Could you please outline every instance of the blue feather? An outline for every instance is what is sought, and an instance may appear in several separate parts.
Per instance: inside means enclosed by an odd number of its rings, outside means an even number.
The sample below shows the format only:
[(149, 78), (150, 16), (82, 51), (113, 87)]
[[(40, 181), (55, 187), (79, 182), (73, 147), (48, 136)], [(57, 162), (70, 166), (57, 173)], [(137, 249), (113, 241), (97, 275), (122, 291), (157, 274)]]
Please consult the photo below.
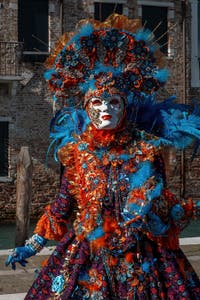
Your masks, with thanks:
[(43, 77), (47, 80), (49, 80), (53, 77), (51, 76), (54, 75), (57, 73), (55, 69), (52, 69), (45, 71), (43, 76), (45, 76)]
[(93, 33), (94, 29), (91, 23), (89, 23), (84, 25), (79, 29), (78, 33), (77, 33), (71, 38), (69, 42), (66, 46), (73, 43), (77, 43), (75, 45), (76, 47), (79, 46), (80, 40), (81, 37), (85, 36), (89, 36)]
[(153, 77), (157, 79), (159, 82), (163, 83), (167, 81), (169, 77), (169, 70), (165, 69), (161, 69), (157, 71)]
[(153, 36), (153, 34), (150, 30), (146, 29), (147, 30), (139, 29), (135, 35), (135, 40), (137, 41), (141, 41), (141, 40), (145, 41), (149, 41), (152, 40)]
[(126, 162), (127, 161), (132, 157), (134, 156), (132, 155), (127, 154), (123, 153), (125, 154), (120, 154), (119, 159), (121, 159)]
[(163, 183), (161, 179), (160, 178), (160, 182), (157, 183), (154, 189), (150, 190), (147, 191), (147, 199), (150, 201), (156, 198), (160, 197), (161, 193), (163, 189)]
[(182, 111), (173, 109), (174, 110), (170, 110), (167, 112), (162, 110), (161, 112), (163, 119), (163, 125), (164, 123), (163, 132), (164, 136), (169, 140), (173, 141), (175, 146), (179, 148), (184, 148), (188, 146), (193, 142), (194, 138), (196, 138), (200, 140), (200, 117), (192, 114), (190, 116), (186, 111)]
[(95, 240), (98, 238), (103, 237), (105, 233), (102, 227), (98, 227), (96, 228), (91, 232), (87, 235), (87, 239), (90, 241), (94, 241)]
[(143, 94), (138, 97), (133, 98), (131, 104), (131, 98), (129, 99), (127, 113), (127, 117), (129, 121), (135, 123), (139, 129), (152, 134), (158, 138), (148, 141), (155, 146), (164, 145), (168, 145), (173, 146), (177, 148), (182, 149), (189, 146), (192, 142), (196, 140), (200, 140), (200, 120), (199, 109), (197, 105), (193, 108), (193, 111), (191, 106), (183, 104), (175, 103), (174, 102), (175, 97), (173, 96), (166, 100), (162, 102), (157, 102), (155, 96), (156, 95), (147, 95)]
[(64, 108), (60, 110), (59, 110), (51, 121), (50, 128), (50, 137), (52, 141), (49, 146), (47, 153), (47, 157), (51, 149), (54, 145), (54, 157), (57, 162), (57, 153), (60, 148), (64, 146), (68, 143), (73, 143), (77, 141), (76, 135), (79, 135), (85, 131), (87, 126), (90, 122), (90, 120), (85, 110), (80, 110), (82, 109), (75, 110), (71, 108)]
[(87, 92), (90, 88), (90, 90), (94, 90), (96, 89), (96, 85), (95, 87), (96, 80), (94, 78), (90, 78), (92, 79), (86, 81), (83, 83), (79, 83), (79, 87), (82, 92), (83, 93), (87, 93)]
[(139, 187), (143, 186), (146, 181), (153, 175), (153, 171), (152, 164), (150, 161), (146, 161), (139, 164), (139, 168), (137, 172), (130, 174), (129, 178), (130, 190), (132, 190)]

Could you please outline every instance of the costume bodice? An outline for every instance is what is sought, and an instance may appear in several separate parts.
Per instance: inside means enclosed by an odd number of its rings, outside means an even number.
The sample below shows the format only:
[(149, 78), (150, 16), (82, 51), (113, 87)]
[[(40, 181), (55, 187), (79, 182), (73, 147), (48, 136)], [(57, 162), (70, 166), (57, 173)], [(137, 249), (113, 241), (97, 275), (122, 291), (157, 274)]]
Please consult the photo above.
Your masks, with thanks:
[(102, 226), (108, 216), (114, 220), (119, 224), (126, 222), (130, 219), (144, 216), (142, 211), (146, 204), (154, 197), (153, 193), (159, 193), (162, 188), (162, 178), (157, 172), (155, 163), (156, 153), (155, 149), (148, 140), (152, 138), (146, 135), (146, 140), (144, 143), (144, 134), (140, 132), (126, 130), (122, 133), (120, 131), (119, 140), (116, 133), (106, 133), (105, 139), (101, 138), (99, 143), (96, 130), (93, 134), (89, 127), (89, 135), (87, 131), (76, 143), (67, 146), (67, 148), (61, 150), (60, 155), (61, 160), (66, 166), (65, 175), (70, 183), (71, 189), (71, 194), (75, 197), (78, 207), (78, 211), (77, 218), (75, 222), (79, 234), (83, 233), (87, 235), (91, 233), (96, 227)]

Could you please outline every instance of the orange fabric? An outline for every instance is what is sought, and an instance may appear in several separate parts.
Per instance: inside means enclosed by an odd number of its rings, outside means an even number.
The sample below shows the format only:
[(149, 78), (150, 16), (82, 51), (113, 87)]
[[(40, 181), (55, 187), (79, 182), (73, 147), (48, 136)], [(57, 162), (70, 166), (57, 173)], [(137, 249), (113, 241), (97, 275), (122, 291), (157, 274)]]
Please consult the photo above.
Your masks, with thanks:
[(48, 260), (49, 259), (44, 259), (41, 263), (41, 267), (43, 267), (47, 266)]
[(132, 252), (128, 252), (127, 254), (126, 252), (125, 259), (128, 263), (133, 263), (134, 259), (134, 254)]
[(103, 228), (106, 233), (111, 233), (116, 232), (116, 231), (119, 227), (119, 226), (116, 220), (112, 218), (114, 217), (110, 216), (108, 217), (106, 217), (104, 221)]
[(105, 236), (96, 239), (90, 242), (90, 246), (92, 250), (92, 252), (96, 252), (99, 248), (102, 248), (106, 246), (106, 236), (108, 235), (103, 235)]
[(67, 231), (67, 222), (68, 224), (67, 220), (66, 223), (62, 222), (58, 222), (58, 221), (51, 213), (50, 209), (50, 205), (49, 205), (45, 208), (45, 212), (39, 220), (34, 231), (34, 233), (39, 235), (49, 240), (57, 240), (57, 241), (61, 240), (64, 235)]

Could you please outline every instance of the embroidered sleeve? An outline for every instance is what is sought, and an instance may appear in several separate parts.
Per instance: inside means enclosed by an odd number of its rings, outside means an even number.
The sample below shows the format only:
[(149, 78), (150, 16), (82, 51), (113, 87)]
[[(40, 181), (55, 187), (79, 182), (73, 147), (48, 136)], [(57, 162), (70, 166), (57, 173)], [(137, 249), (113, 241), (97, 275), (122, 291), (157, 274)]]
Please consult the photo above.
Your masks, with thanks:
[(44, 213), (37, 223), (36, 227), (34, 232), (42, 236), (47, 239), (52, 240), (60, 240), (64, 235), (67, 231), (69, 226), (70, 226), (74, 211), (74, 205), (76, 202), (74, 199), (74, 193), (72, 192), (74, 185), (74, 177), (75, 172), (73, 167), (74, 165), (74, 154), (73, 149), (74, 145), (72, 144), (64, 147), (60, 149), (58, 153), (59, 159), (65, 168), (63, 174), (62, 178), (60, 191), (56, 198), (54, 202), (46, 206)]
[(69, 193), (69, 184), (66, 179), (64, 174), (63, 177), (60, 191), (54, 202), (45, 207), (45, 209), (44, 213), (39, 220), (36, 226), (34, 233), (36, 233), (40, 235), (49, 240), (60, 240), (64, 235), (67, 232), (72, 204), (72, 199), (70, 194)]
[(200, 201), (195, 202), (190, 198), (186, 200), (177, 199), (174, 194), (170, 192), (167, 188), (163, 188), (161, 196), (153, 200), (151, 210), (148, 216), (149, 216), (148, 223), (149, 221), (149, 230), (148, 234), (149, 238), (155, 241), (159, 244), (166, 248), (175, 250), (179, 248), (179, 237), (180, 233), (188, 224), (192, 219), (199, 218), (200, 214)]
[(154, 167), (156, 178), (162, 178), (163, 185), (163, 189), (161, 191), (160, 196), (153, 199), (152, 204), (152, 209), (151, 207), (152, 212), (156, 214), (163, 222), (171, 227), (176, 227), (179, 231), (186, 226), (189, 221), (194, 217), (195, 211), (198, 211), (197, 207), (191, 199), (185, 200), (178, 199), (174, 194), (167, 189), (166, 177), (165, 172), (165, 164), (160, 150), (154, 152)]
[(154, 161), (156, 178), (162, 178), (163, 183), (163, 187), (159, 197), (155, 197), (152, 201), (152, 205), (150, 210), (147, 215), (147, 221), (148, 235), (149, 237), (165, 247), (172, 249), (179, 249), (179, 235), (182, 230), (187, 226), (191, 219), (199, 217), (200, 211), (200, 202), (195, 203), (192, 199), (183, 200), (176, 198), (176, 196), (166, 188), (165, 166), (163, 161), (162, 156), (159, 152), (155, 152), (155, 159)]
[[(151, 239), (156, 241), (159, 244), (166, 248), (175, 250), (179, 248), (179, 236), (182, 229), (186, 227), (191, 220), (200, 216), (200, 201), (196, 202), (191, 199), (183, 200), (178, 200), (169, 190), (165, 189), (162, 194), (161, 198), (157, 200), (158, 205), (154, 205), (153, 208), (155, 212), (165, 224), (167, 229), (163, 235), (156, 236), (149, 232), (148, 235)], [(158, 227), (158, 223), (154, 225)]]

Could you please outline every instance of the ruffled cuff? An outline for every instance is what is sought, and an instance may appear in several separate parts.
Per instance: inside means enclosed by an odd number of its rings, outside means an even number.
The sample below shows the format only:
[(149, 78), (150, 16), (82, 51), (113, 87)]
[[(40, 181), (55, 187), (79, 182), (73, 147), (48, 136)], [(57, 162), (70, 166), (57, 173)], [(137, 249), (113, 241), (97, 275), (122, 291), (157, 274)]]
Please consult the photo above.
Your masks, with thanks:
[(34, 231), (34, 233), (39, 235), (46, 239), (50, 240), (54, 240), (58, 241), (61, 240), (67, 231), (67, 227), (68, 221), (62, 220), (62, 222), (58, 222), (58, 221), (54, 215), (52, 215), (50, 207), (50, 205), (49, 205), (45, 208), (45, 212), (39, 220)]
[(25, 246), (27, 246), (30, 250), (31, 248), (34, 254), (35, 254), (41, 251), (46, 244), (47, 243), (47, 239), (46, 239), (41, 236), (37, 234), (34, 234), (32, 237), (27, 240), (26, 239)]

